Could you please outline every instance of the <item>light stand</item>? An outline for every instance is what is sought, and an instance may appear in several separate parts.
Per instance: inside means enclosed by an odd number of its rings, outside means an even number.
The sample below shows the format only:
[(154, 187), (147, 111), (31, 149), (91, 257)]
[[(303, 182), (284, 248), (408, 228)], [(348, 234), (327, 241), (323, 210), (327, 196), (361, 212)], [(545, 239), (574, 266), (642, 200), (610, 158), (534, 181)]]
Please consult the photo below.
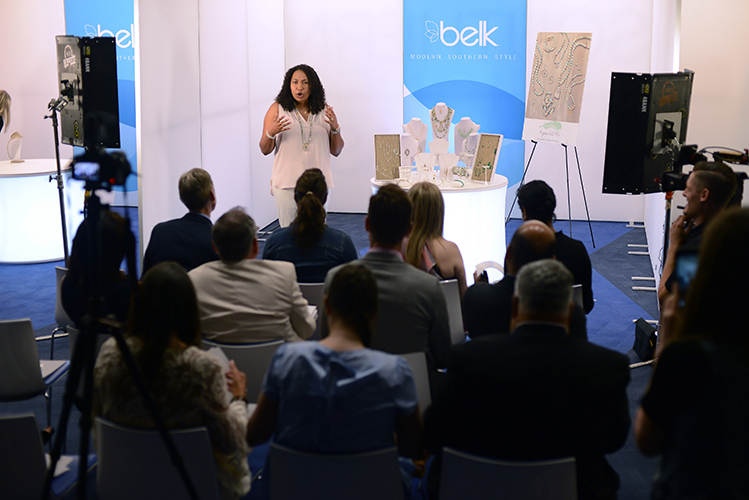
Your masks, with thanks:
[(64, 186), (61, 168), (59, 145), (59, 137), (57, 113), (63, 109), (68, 103), (67, 99), (62, 95), (57, 99), (50, 100), (48, 107), (51, 113), (43, 118), (52, 120), (53, 128), (57, 174), (49, 177), (49, 183), (56, 179), (59, 198), (60, 211), (64, 252), (64, 257), (65, 267), (68, 267), (69, 252), (67, 230), (67, 226), (64, 199)]

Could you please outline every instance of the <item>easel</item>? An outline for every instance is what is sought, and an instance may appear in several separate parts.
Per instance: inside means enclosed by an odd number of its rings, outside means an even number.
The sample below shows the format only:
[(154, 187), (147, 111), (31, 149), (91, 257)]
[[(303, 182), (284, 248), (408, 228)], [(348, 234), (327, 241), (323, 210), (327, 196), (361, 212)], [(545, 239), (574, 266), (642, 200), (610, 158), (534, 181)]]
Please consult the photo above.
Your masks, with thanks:
[[(577, 165), (581, 186), (586, 212), (587, 219), (590, 231), (593, 248), (595, 248), (595, 244), (586, 196), (583, 181), (577, 148), (575, 145), (574, 148)], [(567, 193), (569, 228), (569, 236), (572, 237), (571, 210), (569, 178), (568, 146), (562, 142), (561, 146), (564, 148), (565, 158), (565, 165), (566, 175)], [(523, 187), (525, 178), (534, 154), (538, 141), (531, 139), (531, 141), (534, 145), (523, 173), (518, 189), (515, 194), (511, 207), (506, 218), (506, 225), (509, 221), (510, 217), (518, 196), (517, 192)]]

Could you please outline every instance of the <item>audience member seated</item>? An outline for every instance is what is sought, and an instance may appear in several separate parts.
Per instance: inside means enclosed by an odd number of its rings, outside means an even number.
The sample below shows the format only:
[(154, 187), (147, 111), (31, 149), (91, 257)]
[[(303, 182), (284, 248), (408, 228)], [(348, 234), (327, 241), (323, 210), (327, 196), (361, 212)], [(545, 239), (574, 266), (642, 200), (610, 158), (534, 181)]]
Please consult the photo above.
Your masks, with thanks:
[(414, 378), (409, 365), (403, 358), (368, 348), (377, 333), (372, 330), (377, 312), (377, 285), (371, 272), (363, 265), (347, 265), (338, 270), (330, 283), (325, 303), (330, 334), (323, 340), (281, 345), (270, 363), (256, 409), (247, 426), (247, 441), (251, 446), (267, 442), (272, 436), (275, 442), (294, 449), (321, 454), (347, 454), (377, 450), (397, 445), (401, 455), (417, 460), (424, 460), (422, 427)]
[(304, 172), (297, 181), (294, 192), (294, 198), (297, 204), (296, 217), (289, 227), (278, 229), (265, 242), (262, 259), (267, 260), (278, 260), (292, 262), (295, 266), (298, 283), (322, 283), (328, 271), (335, 266), (349, 262), (359, 257), (353, 242), (345, 232), (329, 227), (325, 224), (326, 216), (324, 205), (327, 199), (328, 189), (323, 173), (320, 169), (314, 168)]
[[(590, 312), (595, 305), (592, 290), (592, 268), (590, 258), (583, 243), (557, 231), (555, 257), (572, 272), (575, 284), (581, 284), (583, 295), (583, 309), (586, 314)], [(536, 180), (525, 184), (518, 191), (517, 195), (518, 205), (522, 212), (523, 220), (538, 220), (546, 224), (553, 230), (554, 211), (556, 206), (556, 197), (551, 187), (541, 180)]]
[[(201, 338), (196, 297), (192, 283), (180, 264), (166, 262), (154, 266), (145, 276), (135, 296), (133, 312), (126, 339), (142, 379), (155, 400), (167, 428), (207, 427), (213, 447), (222, 499), (239, 498), (250, 490), (250, 478), (247, 460), (249, 450), (244, 436), (248, 419), (245, 377), (230, 361), (230, 372), (224, 374), (218, 363), (200, 347)], [(114, 337), (104, 343), (95, 365), (94, 378), (93, 412), (116, 423), (134, 427), (153, 428), (155, 424), (129, 371)], [(227, 387), (235, 397), (229, 402)]]
[(617, 474), (607, 461), (604, 455), (616, 451), (625, 443), (630, 426), (626, 388), (630, 378), (627, 356), (567, 335), (572, 309), (572, 274), (558, 260), (546, 259), (525, 265), (519, 272), (515, 284), (511, 335), (492, 335), (454, 347), (443, 386), (424, 415), (426, 449), (438, 457), (429, 473), (430, 499), (439, 483), (440, 455), (444, 446), (479, 455), (507, 460), (541, 460), (575, 456), (579, 500), (614, 499), (620, 482)]
[(195, 168), (181, 175), (178, 183), (180, 199), (190, 211), (181, 218), (159, 223), (154, 227), (144, 256), (141, 275), (144, 275), (155, 264), (165, 261), (176, 261), (188, 271), (206, 262), (218, 260), (218, 256), (212, 246), (211, 241), (212, 224), (210, 216), (216, 205), (216, 196), (210, 173), (200, 168)]
[[(662, 455), (651, 498), (658, 500), (691, 498), (698, 499), (749, 499), (749, 426), (749, 318), (746, 313), (746, 285), (749, 280), (749, 264), (746, 251), (749, 246), (749, 209), (730, 209), (712, 221), (705, 231), (696, 274), (686, 294), (681, 280), (663, 302), (659, 343), (664, 345), (649, 388), (637, 413), (635, 435), (638, 447), (647, 455)], [(683, 310), (678, 307), (679, 299), (687, 295)]]
[[(92, 231), (92, 215), (85, 219), (78, 228), (73, 243), (68, 263), (69, 268), (61, 286), (61, 296), (63, 307), (70, 318), (78, 329), (85, 329), (85, 316), (94, 321), (99, 318), (108, 318), (123, 323), (127, 319), (130, 307), (131, 295), (135, 285), (135, 239), (129, 227), (127, 220), (115, 212), (104, 210), (100, 212), (100, 222), (97, 227), (98, 231)], [(123, 261), (127, 255), (129, 277), (119, 269)]]
[(670, 229), (669, 238), (669, 244), (665, 261), (663, 265), (658, 294), (659, 301), (662, 302), (670, 292), (671, 282), (670, 277), (673, 272), (677, 255), (680, 251), (695, 253), (699, 251), (704, 231), (711, 221), (723, 212), (737, 188), (736, 176), (732, 169), (722, 162), (709, 162), (703, 161), (697, 163), (687, 179), (684, 195), (686, 200), (682, 215), (675, 220)]
[(456, 243), (443, 239), (444, 201), (438, 186), (428, 182), (421, 182), (416, 184), (409, 190), (408, 195), (413, 207), (412, 219), (413, 223), (413, 228), (407, 240), (405, 254), (407, 262), (442, 279), (457, 279), (461, 298), (467, 288), (465, 271), (462, 256)]
[[(404, 261), (401, 251), (403, 240), (411, 230), (411, 204), (406, 193), (396, 185), (386, 185), (370, 198), (368, 214), (365, 220), (365, 227), (369, 233), (370, 249), (365, 256), (353, 263), (366, 265), (372, 272), (377, 282), (379, 303), (382, 313), (377, 318), (372, 348), (395, 354), (403, 354), (420, 351), (426, 351), (432, 367), (441, 368), (446, 367), (451, 345), (446, 303), (438, 278), (419, 270)], [(331, 282), (340, 266), (328, 272), (325, 282), (325, 293), (327, 293)], [(321, 329), (324, 338), (328, 327), (323, 313)]]
[(309, 338), (314, 332), (317, 325), (298, 286), (293, 263), (255, 259), (258, 253), (257, 228), (252, 218), (238, 207), (227, 212), (218, 219), (212, 231), (213, 244), (221, 260), (204, 264), (188, 272), (197, 292), (201, 325), (204, 338), (225, 343), (249, 343), (275, 340), (298, 341)]
[[(489, 284), (481, 281), (481, 276), (476, 276), (476, 283), (467, 290), (463, 302), (463, 317), (466, 330), (471, 338), (475, 339), (485, 335), (499, 333), (509, 333), (512, 313), (512, 300), (515, 284), (515, 275), (526, 264), (542, 259), (554, 258), (555, 252), (555, 234), (549, 226), (537, 220), (532, 220), (524, 223), (516, 230), (505, 255), (505, 275), (500, 282)], [(575, 304), (569, 333), (574, 337), (587, 340), (586, 319), (585, 314), (581, 307)]]

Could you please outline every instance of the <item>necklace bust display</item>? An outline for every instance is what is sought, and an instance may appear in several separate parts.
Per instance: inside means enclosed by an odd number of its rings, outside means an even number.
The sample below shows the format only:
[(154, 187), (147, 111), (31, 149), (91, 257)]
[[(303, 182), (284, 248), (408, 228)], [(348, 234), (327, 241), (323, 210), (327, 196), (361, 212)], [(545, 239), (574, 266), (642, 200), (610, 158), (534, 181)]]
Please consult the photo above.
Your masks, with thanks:
[(403, 125), (403, 130), (405, 134), (409, 134), (417, 143), (417, 149), (414, 154), (425, 152), (427, 126), (418, 118), (414, 117), (407, 123)]
[(459, 155), (463, 152), (464, 144), (466, 140), (470, 135), (478, 132), (480, 128), (480, 125), (476, 124), (468, 117), (463, 117), (455, 126), (454, 135), (455, 153)]
[(430, 114), (432, 126), (432, 131), (434, 139), (445, 139), (449, 141), (447, 137), (449, 131), (454, 110), (450, 108), (444, 103), (437, 103), (434, 108), (431, 109)]

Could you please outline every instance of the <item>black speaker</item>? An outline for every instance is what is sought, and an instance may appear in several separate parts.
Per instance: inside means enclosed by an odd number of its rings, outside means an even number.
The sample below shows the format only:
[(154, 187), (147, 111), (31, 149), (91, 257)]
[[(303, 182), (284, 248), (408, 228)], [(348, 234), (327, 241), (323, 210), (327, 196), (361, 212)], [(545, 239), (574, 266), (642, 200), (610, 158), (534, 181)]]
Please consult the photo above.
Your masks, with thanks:
[(56, 36), (60, 94), (66, 98), (68, 103), (60, 113), (62, 143), (76, 146), (89, 147), (120, 148), (118, 99), (115, 39), (111, 37), (85, 38), (70, 36)]
[(656, 181), (669, 168), (671, 157), (665, 146), (669, 137), (682, 144), (686, 141), (687, 126), (693, 79), (693, 71), (673, 74), (646, 74), (612, 73), (603, 182), (603, 192), (614, 194), (660, 192), (660, 184)]
[(635, 339), (633, 349), (635, 351), (642, 361), (648, 361), (654, 358), (655, 352), (657, 345), (657, 338), (656, 329), (652, 326), (643, 318), (639, 318), (635, 324)]

